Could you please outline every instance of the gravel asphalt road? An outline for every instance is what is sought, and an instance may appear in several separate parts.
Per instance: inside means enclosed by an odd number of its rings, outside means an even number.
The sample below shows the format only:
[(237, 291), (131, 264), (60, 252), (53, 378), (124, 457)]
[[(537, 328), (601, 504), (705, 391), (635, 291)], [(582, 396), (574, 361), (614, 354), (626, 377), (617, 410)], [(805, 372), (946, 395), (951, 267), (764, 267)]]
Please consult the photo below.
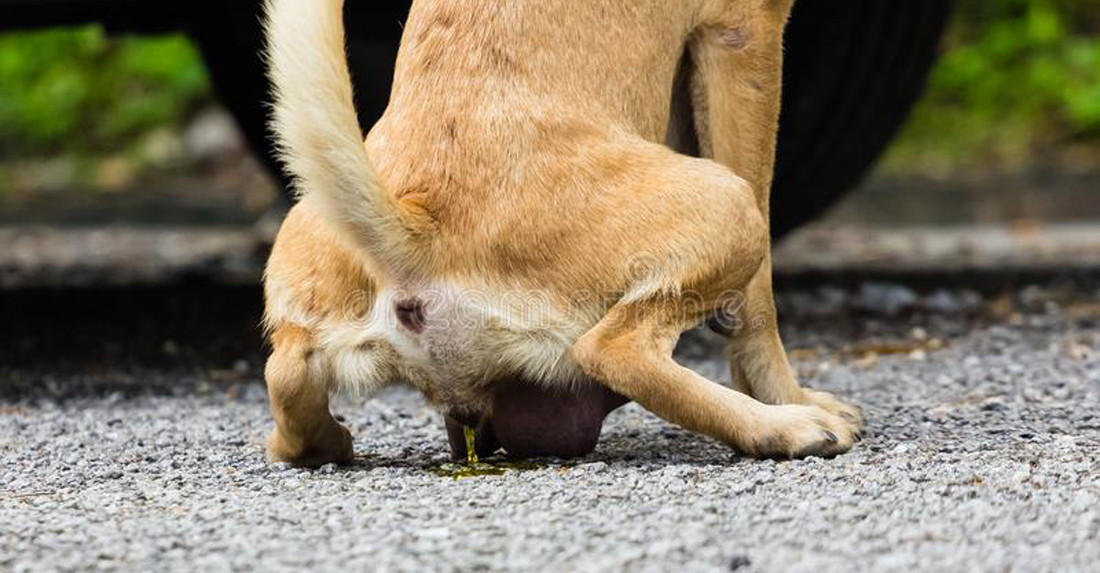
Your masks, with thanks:
[[(784, 290), (784, 332), (798, 370), (811, 385), (836, 392), (865, 408), (868, 435), (851, 453), (830, 460), (760, 461), (742, 458), (722, 445), (669, 426), (632, 404), (609, 417), (597, 452), (581, 461), (542, 461), (530, 469), (457, 480), (433, 472), (448, 459), (441, 421), (417, 395), (396, 388), (370, 401), (342, 398), (333, 405), (353, 431), (360, 456), (351, 466), (306, 471), (264, 462), (261, 444), (270, 424), (254, 339), (242, 335), (244, 351), (218, 347), (218, 365), (176, 362), (158, 369), (156, 359), (112, 362), (133, 347), (177, 358), (223, 318), (216, 303), (203, 326), (175, 341), (123, 324), (92, 323), (79, 328), (132, 332), (134, 339), (111, 342), (96, 363), (94, 346), (79, 346), (91, 366), (40, 356), (46, 342), (21, 340), (22, 352), (0, 350), (8, 363), (0, 367), (0, 572), (112, 570), (151, 571), (303, 570), (322, 571), (902, 571), (1096, 571), (1100, 558), (1100, 325), (1097, 285), (1015, 289), (997, 297), (953, 287), (916, 293), (897, 285), (866, 283), (842, 289)], [(729, 379), (713, 338), (693, 333), (681, 345), (680, 360), (715, 379)], [(46, 293), (17, 319), (55, 304)], [(131, 311), (156, 322), (155, 311), (131, 300)]]

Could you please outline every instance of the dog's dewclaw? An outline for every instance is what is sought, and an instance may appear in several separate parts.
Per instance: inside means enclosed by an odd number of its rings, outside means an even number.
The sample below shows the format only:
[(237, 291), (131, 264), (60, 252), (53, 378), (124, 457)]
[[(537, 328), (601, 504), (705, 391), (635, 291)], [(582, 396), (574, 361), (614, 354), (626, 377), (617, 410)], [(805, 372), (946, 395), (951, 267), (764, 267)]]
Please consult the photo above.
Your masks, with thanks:
[(471, 426), (464, 426), (464, 433), (466, 446), (467, 460), (467, 464), (472, 465), (477, 464), (479, 460), (476, 452), (475, 441), (476, 436), (475, 431)]

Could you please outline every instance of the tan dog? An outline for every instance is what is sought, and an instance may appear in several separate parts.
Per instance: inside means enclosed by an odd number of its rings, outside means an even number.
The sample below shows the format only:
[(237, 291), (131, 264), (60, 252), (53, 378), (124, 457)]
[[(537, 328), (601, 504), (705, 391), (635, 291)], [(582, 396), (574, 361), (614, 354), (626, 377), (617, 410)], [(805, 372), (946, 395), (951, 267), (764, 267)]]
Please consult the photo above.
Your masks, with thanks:
[[(276, 88), (275, 128), (302, 197), (281, 229), (266, 271), (267, 323), (274, 349), (265, 372), (276, 426), (267, 444), (271, 458), (303, 465), (348, 461), (352, 454), (350, 434), (328, 412), (329, 392), (341, 388), (370, 391), (392, 381), (411, 384), (442, 410), (460, 419), (477, 419), (492, 408), (491, 389), (496, 381), (516, 377), (561, 387), (591, 378), (671, 422), (718, 439), (752, 456), (832, 455), (849, 450), (861, 427), (858, 411), (827, 394), (798, 386), (777, 332), (771, 288), (767, 213), (779, 109), (782, 33), (793, 0), (537, 0), (416, 0), (405, 27), (390, 104), (363, 144), (345, 60), (341, 0), (271, 0), (268, 6), (269, 69)], [(717, 384), (674, 362), (671, 351), (682, 332), (716, 314), (745, 317), (728, 342), (736, 391)], [(678, 154), (661, 143), (694, 128), (703, 159)], [(692, 110), (686, 125), (674, 117), (672, 96), (677, 77), (684, 79)]]

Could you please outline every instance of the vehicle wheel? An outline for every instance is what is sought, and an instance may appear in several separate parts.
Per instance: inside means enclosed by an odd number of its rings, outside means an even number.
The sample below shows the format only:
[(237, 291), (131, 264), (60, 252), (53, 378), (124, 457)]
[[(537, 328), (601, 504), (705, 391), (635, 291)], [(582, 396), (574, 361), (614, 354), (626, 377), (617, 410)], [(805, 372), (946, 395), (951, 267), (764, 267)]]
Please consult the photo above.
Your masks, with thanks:
[[(784, 90), (771, 209), (773, 235), (779, 237), (822, 213), (858, 181), (886, 146), (922, 90), (924, 80), (933, 62), (950, 7), (950, 0), (798, 0), (787, 29)], [(198, 40), (218, 93), (237, 119), (251, 144), (273, 166), (270, 141), (265, 126), (268, 87), (258, 53), (262, 42), (258, 3), (221, 3), (217, 12), (197, 19), (192, 33)], [(349, 54), (362, 126), (370, 126), (380, 116), (388, 99), (394, 57), (407, 2), (374, 3), (352, 0), (348, 4)]]
[(924, 81), (936, 57), (938, 44), (950, 10), (951, 0), (908, 0), (900, 3), (887, 0), (797, 0), (786, 33), (784, 88), (771, 207), (773, 236), (779, 237), (818, 216), (858, 182), (880, 155), (923, 90)]

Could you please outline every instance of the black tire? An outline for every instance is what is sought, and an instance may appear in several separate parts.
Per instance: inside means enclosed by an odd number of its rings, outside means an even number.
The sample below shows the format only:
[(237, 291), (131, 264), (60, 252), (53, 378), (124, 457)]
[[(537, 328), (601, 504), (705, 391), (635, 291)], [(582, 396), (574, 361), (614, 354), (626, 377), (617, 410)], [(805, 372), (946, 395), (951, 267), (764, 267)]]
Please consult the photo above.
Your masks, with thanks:
[(927, 74), (935, 60), (941, 34), (950, 11), (951, 0), (797, 0), (786, 34), (784, 89), (771, 208), (773, 236), (779, 237), (818, 216), (852, 187), (872, 165), (889, 142), (922, 91)]
[[(887, 145), (922, 90), (924, 79), (934, 61), (951, 0), (798, 0), (787, 30), (784, 90), (771, 209), (773, 235), (778, 237), (819, 215), (856, 183)], [(226, 3), (214, 14), (200, 15), (192, 32), (199, 42), (215, 86), (226, 106), (232, 111), (253, 147), (273, 166), (271, 144), (265, 125), (268, 88), (258, 54), (261, 41), (258, 4)], [(350, 0), (347, 15), (350, 59), (362, 126), (371, 126), (385, 108), (402, 21), (408, 2), (375, 3), (364, 0)]]

